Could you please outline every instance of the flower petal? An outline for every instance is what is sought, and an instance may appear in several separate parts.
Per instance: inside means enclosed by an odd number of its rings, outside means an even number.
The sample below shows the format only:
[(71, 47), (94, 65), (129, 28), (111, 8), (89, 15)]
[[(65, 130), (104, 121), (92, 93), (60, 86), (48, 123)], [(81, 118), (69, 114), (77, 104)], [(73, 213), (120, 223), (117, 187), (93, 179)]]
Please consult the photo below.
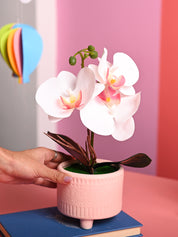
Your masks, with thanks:
[(127, 54), (121, 53), (115, 53), (113, 57), (113, 68), (118, 67), (118, 69), (114, 71), (114, 73), (113, 74), (117, 76), (123, 75), (126, 81), (125, 82), (125, 86), (130, 86), (136, 83), (139, 77), (139, 72), (137, 67), (135, 63)]
[(73, 110), (65, 110), (60, 106), (59, 101), (60, 96), (62, 93), (62, 80), (61, 80), (58, 78), (50, 78), (42, 84), (41, 85), (38, 89), (35, 97), (37, 102), (41, 107), (44, 111), (45, 113), (53, 117), (59, 118), (63, 118), (68, 117), (70, 116)]
[(135, 90), (133, 86), (124, 86), (119, 89), (119, 90), (122, 94), (127, 95), (134, 95), (135, 94)]
[(90, 69), (86, 67), (80, 70), (78, 75), (77, 78), (76, 87), (74, 91), (75, 94), (75, 91), (82, 91), (82, 99), (81, 104), (84, 105), (88, 103), (88, 102), (91, 98), (94, 92), (95, 86), (96, 83), (94, 74), (91, 69)]
[(113, 118), (109, 112), (107, 107), (102, 102), (98, 102), (96, 99), (92, 99), (80, 112), (80, 117), (83, 124), (92, 131), (97, 134), (102, 135), (111, 135), (114, 129), (114, 122)]
[(93, 97), (91, 98), (93, 98), (100, 94), (105, 88), (105, 86), (104, 85), (100, 83), (96, 83), (95, 85), (95, 89), (93, 95)]
[(141, 93), (138, 93), (132, 96), (126, 96), (121, 98), (121, 101), (119, 105), (115, 106), (114, 111), (113, 109), (113, 114), (116, 122), (118, 123), (122, 123), (126, 121), (135, 114), (139, 106), (141, 97), (140, 94)]
[(115, 106), (120, 103), (121, 96), (119, 92), (118, 93), (110, 87), (106, 87), (105, 90), (102, 91), (98, 96), (107, 106), (112, 108), (113, 104)]
[(104, 52), (99, 62), (98, 67), (98, 72), (101, 78), (103, 79), (104, 83), (106, 83), (106, 77), (108, 69), (108, 67), (109, 69), (111, 65), (110, 64), (107, 60), (107, 53), (108, 55), (107, 50), (108, 49), (104, 48)]
[(68, 90), (72, 90), (71, 91), (75, 89), (76, 83), (76, 76), (73, 74), (67, 71), (62, 71), (58, 74), (57, 78), (60, 82), (60, 86), (62, 93), (59, 94), (63, 96), (65, 96), (65, 94)]
[(95, 76), (95, 79), (100, 82), (103, 83), (105, 83), (105, 79), (104, 81), (103, 79), (98, 72), (98, 66), (94, 65), (95, 64), (91, 64), (87, 66), (89, 67), (87, 68), (90, 68), (93, 72)]
[(55, 112), (56, 116), (54, 116), (48, 115), (48, 119), (52, 122), (57, 122), (65, 118), (66, 118), (70, 117), (74, 109), (70, 109), (66, 110), (61, 110), (60, 112), (56, 113)]
[(112, 135), (113, 137), (114, 138), (119, 141), (124, 141), (128, 139), (133, 136), (135, 128), (135, 125), (134, 120), (132, 117), (130, 118), (126, 121), (123, 123), (115, 123), (115, 129)]
[(49, 115), (48, 114), (48, 118), (51, 122), (55, 123), (61, 120), (63, 119), (61, 118), (59, 118), (53, 117)]

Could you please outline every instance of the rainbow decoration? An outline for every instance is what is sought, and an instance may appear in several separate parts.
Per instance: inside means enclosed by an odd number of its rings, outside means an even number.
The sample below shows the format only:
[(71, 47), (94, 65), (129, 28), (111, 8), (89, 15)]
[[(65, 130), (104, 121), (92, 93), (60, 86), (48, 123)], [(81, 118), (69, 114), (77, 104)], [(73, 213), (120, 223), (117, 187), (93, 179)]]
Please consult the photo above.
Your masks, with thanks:
[(11, 23), (4, 26), (0, 29), (0, 52), (3, 58), (9, 67), (12, 71), (14, 76), (18, 77), (18, 81), (20, 84), (29, 82), (29, 76), (35, 69), (41, 57), (42, 52), (43, 48), (43, 45), (41, 37), (37, 31), (32, 27), (28, 25), (24, 24), (19, 24)]

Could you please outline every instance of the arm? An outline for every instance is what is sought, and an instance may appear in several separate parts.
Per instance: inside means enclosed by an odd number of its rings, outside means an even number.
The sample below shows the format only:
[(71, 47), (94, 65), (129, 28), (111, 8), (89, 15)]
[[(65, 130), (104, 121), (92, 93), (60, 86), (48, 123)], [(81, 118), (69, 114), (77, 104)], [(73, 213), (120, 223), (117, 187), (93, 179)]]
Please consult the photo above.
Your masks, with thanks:
[(57, 157), (54, 159), (55, 151), (42, 147), (40, 147), (33, 149), (21, 151), (11, 151), (0, 147), (0, 182), (14, 184), (35, 184), (50, 187), (56, 187), (56, 183), (69, 183), (71, 179), (70, 177), (66, 176), (58, 171), (56, 169), (59, 163), (65, 160), (70, 159), (70, 156), (60, 152), (57, 153)]

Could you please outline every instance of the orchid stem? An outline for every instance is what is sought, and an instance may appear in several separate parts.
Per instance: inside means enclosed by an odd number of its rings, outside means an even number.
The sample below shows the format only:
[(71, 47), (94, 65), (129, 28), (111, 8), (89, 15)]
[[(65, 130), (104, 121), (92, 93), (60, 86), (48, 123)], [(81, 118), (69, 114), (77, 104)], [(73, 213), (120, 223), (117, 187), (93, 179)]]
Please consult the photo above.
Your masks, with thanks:
[[(81, 68), (85, 67), (84, 66), (84, 62), (87, 57), (85, 54), (84, 57), (80, 51), (78, 53), (80, 54), (81, 58)], [(88, 129), (87, 128), (89, 134), (91, 131), (91, 141), (90, 141), (92, 148), (94, 145), (94, 132), (93, 132)]]
[(81, 62), (82, 60), (81, 64), (81, 68), (84, 68), (84, 62), (85, 58), (84, 60), (83, 56), (81, 56)]
[[(81, 59), (81, 68), (84, 68), (84, 60), (90, 55), (85, 54), (89, 52), (87, 49), (88, 48), (78, 51), (76, 54), (74, 54), (75, 57), (78, 53), (80, 55)], [(83, 55), (82, 52), (86, 53)]]
[[(90, 158), (88, 157), (90, 160), (90, 165), (88, 167), (90, 173), (93, 174), (94, 174), (94, 170), (93, 166), (96, 162), (96, 155), (94, 149), (93, 150), (94, 144), (94, 132), (87, 128), (87, 140), (85, 144), (86, 152), (87, 156), (90, 156)], [(81, 61), (81, 68), (83, 68), (85, 67), (84, 63), (86, 58), (89, 57), (93, 59), (97, 58), (98, 56), (97, 50), (96, 52), (95, 49), (92, 45), (89, 45), (88, 48), (87, 48), (80, 50), (74, 54), (74, 55), (69, 58), (69, 62), (71, 65), (75, 65), (76, 63), (76, 56), (79, 55), (80, 55)]]
[(91, 145), (93, 148), (94, 144), (94, 132), (91, 131)]

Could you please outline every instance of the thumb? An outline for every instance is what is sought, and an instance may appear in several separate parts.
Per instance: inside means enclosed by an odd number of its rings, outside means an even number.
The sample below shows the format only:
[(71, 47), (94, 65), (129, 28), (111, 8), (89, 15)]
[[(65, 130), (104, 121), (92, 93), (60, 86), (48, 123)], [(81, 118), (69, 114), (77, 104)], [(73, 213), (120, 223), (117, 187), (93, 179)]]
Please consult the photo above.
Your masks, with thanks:
[(54, 169), (49, 168), (45, 166), (42, 169), (41, 168), (39, 173), (40, 177), (47, 179), (55, 183), (67, 184), (71, 182), (72, 177), (68, 176), (67, 176), (63, 173)]

